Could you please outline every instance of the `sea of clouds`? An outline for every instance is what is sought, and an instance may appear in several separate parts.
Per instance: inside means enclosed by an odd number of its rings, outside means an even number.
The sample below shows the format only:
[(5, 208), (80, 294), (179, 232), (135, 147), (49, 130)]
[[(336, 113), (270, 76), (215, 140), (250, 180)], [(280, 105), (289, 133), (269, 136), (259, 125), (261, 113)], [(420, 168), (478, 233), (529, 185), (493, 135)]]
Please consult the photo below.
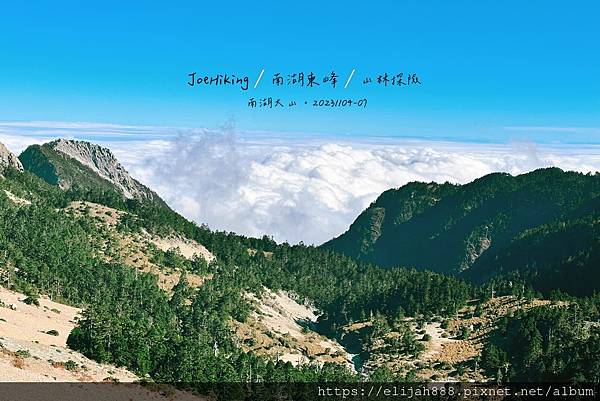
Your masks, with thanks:
[[(356, 217), (385, 190), (401, 186), (411, 181), (466, 183), (491, 172), (502, 171), (517, 175), (541, 167), (555, 166), (568, 170), (587, 172), (600, 171), (600, 147), (564, 145), (556, 146), (537, 146), (530, 143), (484, 144), (383, 139), (333, 138), (276, 135), (272, 137), (237, 133), (230, 129), (216, 130), (175, 130), (170, 135), (135, 137), (125, 140), (105, 135), (97, 142), (110, 148), (133, 176), (156, 191), (173, 208), (188, 218), (213, 228), (254, 236), (268, 235), (281, 242), (319, 244), (344, 232)], [(29, 132), (18, 134), (3, 132), (0, 123), (0, 141), (17, 153), (30, 143), (41, 142), (57, 136), (77, 137), (81, 130), (74, 127), (70, 135), (47, 130), (34, 135)], [(83, 139), (93, 140), (96, 131)]]

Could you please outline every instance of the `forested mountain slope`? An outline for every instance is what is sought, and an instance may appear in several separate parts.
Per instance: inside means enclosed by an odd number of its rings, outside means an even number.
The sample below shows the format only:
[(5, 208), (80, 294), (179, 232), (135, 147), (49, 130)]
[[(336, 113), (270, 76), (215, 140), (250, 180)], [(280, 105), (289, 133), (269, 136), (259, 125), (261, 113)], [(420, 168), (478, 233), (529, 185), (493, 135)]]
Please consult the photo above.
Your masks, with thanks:
[(600, 286), (600, 274), (596, 268), (600, 246), (598, 221), (600, 186), (600, 175), (586, 175), (550, 167), (514, 177), (507, 174), (491, 174), (464, 185), (425, 183), (410, 183), (400, 188), (386, 191), (362, 213), (344, 234), (324, 244), (323, 248), (339, 251), (354, 258), (387, 267), (401, 265), (467, 277), (481, 283), (500, 274), (523, 278), (540, 290), (563, 289), (575, 294), (590, 294)]
[[(461, 281), (440, 275), (403, 269), (383, 270), (375, 266), (355, 262), (351, 258), (312, 247), (278, 245), (268, 238), (256, 239), (210, 230), (188, 221), (170, 209), (147, 199), (129, 199), (91, 170), (43, 146), (25, 151), (21, 158), (28, 167), (31, 155), (43, 155), (50, 165), (68, 173), (71, 185), (60, 187), (60, 180), (51, 180), (39, 169), (21, 172), (13, 168), (6, 169), (0, 184), (0, 264), (6, 284), (23, 292), (49, 294), (53, 299), (84, 308), (82, 321), (69, 337), (69, 345), (95, 360), (126, 366), (140, 375), (149, 374), (156, 379), (182, 381), (244, 380), (256, 378), (295, 377), (312, 380), (331, 374), (338, 378), (352, 376), (343, 365), (309, 365), (299, 368), (285, 362), (244, 352), (231, 329), (231, 321), (245, 322), (253, 308), (245, 294), (262, 294), (264, 288), (293, 292), (299, 301), (308, 302), (320, 311), (320, 317), (311, 328), (332, 337), (339, 336), (341, 327), (351, 321), (383, 313), (391, 317), (426, 313), (446, 315), (453, 313), (475, 295), (476, 289)], [(152, 263), (182, 277), (168, 292), (161, 288), (157, 275), (150, 270), (141, 270), (132, 259), (121, 255), (114, 238), (166, 238), (170, 236), (182, 237), (202, 245), (215, 257), (208, 264), (200, 259), (187, 260), (175, 254), (154, 249), (147, 256)], [(199, 286), (191, 286), (192, 275), (211, 277)], [(86, 212), (86, 201), (101, 204), (93, 213)], [(111, 229), (102, 223), (102, 213), (110, 213)], [(18, 204), (7, 193), (28, 203)], [(42, 174), (43, 180), (31, 173)]]
[[(582, 370), (593, 360), (599, 335), (588, 322), (597, 322), (599, 298), (571, 299), (556, 304), (556, 308), (576, 307), (583, 337), (571, 338), (563, 325), (559, 334), (569, 339), (569, 347), (590, 350), (576, 356), (537, 344), (536, 330), (543, 332), (548, 321), (564, 319), (563, 313), (550, 313), (541, 320), (521, 305), (540, 305), (528, 284), (513, 278), (478, 285), (444, 274), (401, 267), (383, 268), (325, 249), (301, 245), (277, 244), (267, 237), (253, 238), (211, 230), (187, 220), (153, 198), (128, 196), (98, 172), (43, 145), (20, 156), (25, 166), (39, 166), (22, 172), (13, 166), (5, 168), (0, 179), (0, 275), (3, 285), (34, 300), (42, 293), (54, 301), (82, 308), (81, 319), (68, 336), (67, 345), (95, 361), (123, 366), (141, 377), (146, 375), (157, 381), (192, 383), (228, 382), (351, 381), (367, 378), (374, 380), (408, 380), (440, 378), (491, 378), (504, 359), (488, 357), (489, 372), (481, 373), (476, 359), (484, 346), (494, 345), (500, 353), (517, 347), (521, 324), (501, 326), (497, 317), (488, 319), (484, 330), (465, 319), (494, 310), (485, 306), (501, 295), (511, 297), (522, 311), (518, 318), (533, 325), (530, 349), (511, 356), (519, 370), (504, 373), (503, 378), (526, 376), (530, 365), (522, 361), (524, 355), (545, 364), (547, 354), (564, 367), (543, 371), (546, 379), (558, 373), (571, 376), (582, 371), (580, 380), (596, 378), (599, 369)], [(291, 320), (295, 337), (290, 339), (272, 319), (278, 312), (260, 322), (261, 313), (280, 306), (261, 303), (261, 299), (281, 300), (316, 312), (305, 321)], [(429, 193), (428, 184), (413, 184), (421, 200), (405, 210), (402, 217), (408, 221), (458, 193), (459, 187), (449, 185), (435, 186)], [(439, 352), (442, 335), (453, 336), (452, 348), (468, 347), (469, 353), (462, 359), (431, 358), (432, 353)], [(573, 215), (587, 216), (595, 205), (565, 197), (551, 201), (568, 210)], [(291, 344), (297, 344), (300, 363), (295, 365), (266, 350), (288, 350)], [(186, 255), (170, 248), (161, 248), (166, 240), (193, 246), (197, 251)], [(340, 343), (357, 356), (356, 373), (349, 370)], [(395, 370), (388, 357), (401, 354), (410, 370)], [(260, 346), (251, 329), (259, 325), (273, 329), (259, 334), (271, 338)], [(514, 339), (514, 345), (493, 341), (499, 329), (507, 329), (502, 338)], [(328, 347), (303, 343), (299, 331)], [(514, 178), (496, 175), (490, 178), (502, 182)], [(70, 185), (60, 186), (62, 170)], [(494, 197), (485, 190), (479, 201)], [(502, 316), (512, 322), (512, 309)], [(420, 363), (421, 353), (427, 354), (427, 363)], [(247, 329), (241, 337), (235, 327)], [(26, 161), (39, 156), (42, 163)], [(565, 175), (576, 182), (582, 177)]]

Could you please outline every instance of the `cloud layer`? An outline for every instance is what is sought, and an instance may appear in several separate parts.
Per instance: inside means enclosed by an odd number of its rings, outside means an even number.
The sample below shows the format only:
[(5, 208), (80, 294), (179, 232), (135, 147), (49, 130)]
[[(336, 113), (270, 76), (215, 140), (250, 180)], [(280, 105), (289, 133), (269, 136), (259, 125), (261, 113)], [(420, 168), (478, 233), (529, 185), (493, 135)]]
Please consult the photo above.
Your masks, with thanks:
[(541, 167), (554, 166), (583, 172), (600, 170), (600, 149), (567, 147), (553, 148), (537, 148), (531, 144), (491, 145), (410, 142), (390, 144), (352, 142), (330, 142), (285, 144), (251, 143), (238, 139), (233, 133), (204, 132), (183, 136), (171, 141), (156, 141), (140, 144), (136, 154), (124, 149), (116, 149), (117, 154), (134, 175), (153, 188), (174, 208), (187, 217), (212, 228), (237, 232), (252, 236), (271, 235), (278, 241), (300, 242), (319, 244), (345, 231), (358, 214), (387, 189), (401, 186), (411, 181), (427, 181), (465, 183), (491, 172), (500, 171), (518, 174)]
[(17, 154), (29, 144), (64, 136), (90, 140), (111, 148), (132, 175), (159, 193), (171, 207), (196, 222), (208, 224), (211, 228), (255, 236), (269, 235), (278, 241), (301, 242), (319, 244), (344, 232), (361, 211), (387, 189), (401, 186), (411, 181), (425, 181), (465, 183), (491, 172), (499, 171), (518, 174), (542, 167), (554, 166), (583, 172), (600, 171), (600, 147), (567, 145), (541, 147), (526, 143), (502, 145), (366, 139), (344, 139), (331, 137), (245, 134), (236, 133), (231, 130), (195, 130), (165, 129), (149, 136), (139, 134), (152, 131), (153, 127), (55, 123), (44, 129), (42, 122), (15, 126), (0, 123), (0, 140)]

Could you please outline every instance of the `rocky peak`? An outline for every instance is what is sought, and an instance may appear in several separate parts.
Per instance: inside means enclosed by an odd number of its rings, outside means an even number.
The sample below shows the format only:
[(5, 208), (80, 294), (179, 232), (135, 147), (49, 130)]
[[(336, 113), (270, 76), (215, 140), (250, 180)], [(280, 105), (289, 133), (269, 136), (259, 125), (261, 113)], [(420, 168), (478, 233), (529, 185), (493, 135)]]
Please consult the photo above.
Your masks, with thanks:
[(84, 141), (59, 139), (47, 145), (57, 152), (74, 159), (92, 170), (101, 177), (111, 182), (123, 193), (126, 198), (152, 198), (154, 194), (136, 180), (132, 178), (123, 166), (118, 161), (111, 151), (96, 144)]
[(0, 171), (1, 171), (8, 167), (12, 167), (18, 169), (16, 170), (22, 171), (23, 169), (22, 165), (18, 158), (12, 153), (0, 142)]

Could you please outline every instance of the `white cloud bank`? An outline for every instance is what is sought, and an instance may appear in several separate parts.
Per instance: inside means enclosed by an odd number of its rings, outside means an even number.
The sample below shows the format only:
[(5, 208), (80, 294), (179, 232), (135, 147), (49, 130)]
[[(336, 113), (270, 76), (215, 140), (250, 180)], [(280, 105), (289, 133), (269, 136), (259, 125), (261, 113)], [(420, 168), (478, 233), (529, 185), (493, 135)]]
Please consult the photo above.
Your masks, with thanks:
[(135, 154), (126, 149), (115, 148), (117, 154), (135, 176), (156, 190), (175, 209), (187, 217), (216, 229), (226, 230), (253, 236), (271, 235), (278, 241), (300, 242), (319, 244), (345, 231), (358, 214), (387, 189), (401, 186), (411, 181), (427, 181), (465, 183), (491, 172), (501, 171), (518, 174), (542, 167), (553, 166), (585, 172), (600, 170), (600, 148), (576, 148), (565, 146), (558, 148), (537, 148), (529, 144), (493, 145), (411, 142), (390, 144), (337, 142), (279, 144), (275, 146), (265, 143), (250, 143), (236, 139), (233, 134), (203, 133), (181, 137), (171, 141), (153, 141), (140, 146)]
[[(122, 140), (107, 135), (97, 142), (112, 149), (132, 175), (159, 193), (171, 207), (198, 223), (205, 223), (214, 229), (225, 230), (253, 236), (271, 235), (278, 241), (300, 242), (319, 244), (345, 231), (359, 213), (387, 189), (401, 186), (411, 181), (427, 181), (465, 183), (489, 173), (499, 171), (518, 174), (542, 167), (554, 166), (583, 172), (600, 171), (600, 147), (567, 145), (538, 147), (524, 143), (504, 145), (447, 143), (442, 142), (341, 140), (337, 138), (315, 140), (286, 138), (285, 133), (274, 137), (236, 135), (230, 132), (187, 131), (182, 135), (169, 135)], [(21, 151), (27, 144), (41, 141), (41, 135), (23, 136), (10, 134), (0, 131), (0, 138), (12, 151)], [(54, 132), (44, 131), (48, 137), (61, 136)]]

